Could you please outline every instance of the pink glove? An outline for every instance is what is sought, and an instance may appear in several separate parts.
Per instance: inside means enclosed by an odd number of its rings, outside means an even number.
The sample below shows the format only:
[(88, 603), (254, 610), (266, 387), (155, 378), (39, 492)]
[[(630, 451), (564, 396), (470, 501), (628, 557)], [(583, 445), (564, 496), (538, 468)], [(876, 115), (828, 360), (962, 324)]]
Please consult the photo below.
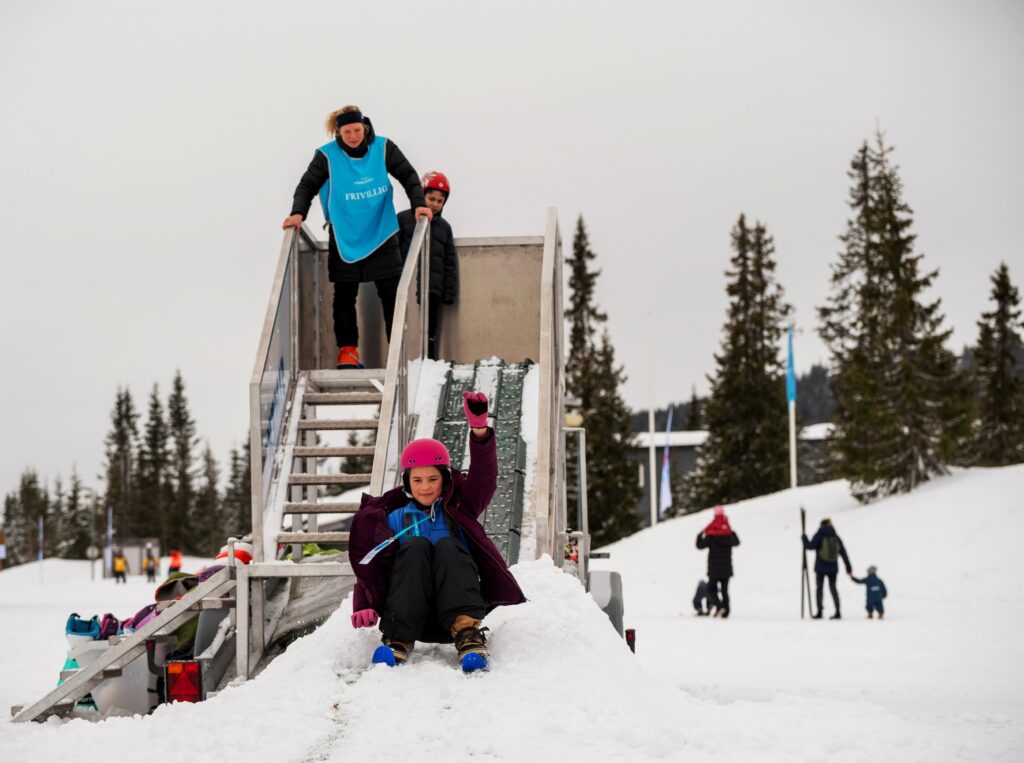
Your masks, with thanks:
[(353, 628), (362, 628), (371, 627), (376, 624), (378, 620), (378, 616), (375, 610), (368, 608), (353, 613), (351, 620)]
[(488, 398), (483, 392), (467, 392), (464, 392), (464, 408), (467, 420), (470, 428), (486, 428), (488, 424)]

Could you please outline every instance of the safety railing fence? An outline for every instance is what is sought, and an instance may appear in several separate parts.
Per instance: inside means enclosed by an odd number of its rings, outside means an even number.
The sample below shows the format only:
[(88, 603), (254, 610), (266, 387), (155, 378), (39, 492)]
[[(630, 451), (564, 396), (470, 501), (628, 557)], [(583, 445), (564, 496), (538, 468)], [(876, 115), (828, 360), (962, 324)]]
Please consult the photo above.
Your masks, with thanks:
[(560, 566), (563, 553), (559, 536), (566, 527), (564, 456), (562, 431), (565, 419), (564, 401), (565, 395), (564, 360), (564, 318), (562, 284), (562, 247), (556, 210), (552, 208), (548, 212), (545, 234), (541, 281), (540, 370), (539, 390), (537, 487), (536, 498), (538, 504), (537, 543), (538, 551), (545, 551)]
[[(369, 493), (378, 495), (397, 483), (399, 454), (408, 442), (410, 434), (411, 387), (409, 376), (409, 360), (417, 355), (421, 360), (427, 357), (427, 310), (429, 287), (430, 226), (428, 220), (419, 220), (416, 224), (397, 291), (387, 361), (371, 481)], [(417, 290), (421, 297), (417, 306), (416, 298)], [(419, 276), (418, 288), (415, 276), (418, 270)]]

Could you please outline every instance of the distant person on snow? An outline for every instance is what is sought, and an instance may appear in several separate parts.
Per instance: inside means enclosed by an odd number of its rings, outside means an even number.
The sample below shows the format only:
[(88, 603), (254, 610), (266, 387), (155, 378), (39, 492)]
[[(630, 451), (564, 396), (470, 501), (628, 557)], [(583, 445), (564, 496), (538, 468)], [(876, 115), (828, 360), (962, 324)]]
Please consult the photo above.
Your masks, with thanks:
[(842, 557), (847, 573), (852, 576), (852, 568), (844, 544), (833, 528), (830, 519), (821, 520), (819, 529), (809, 541), (805, 533), (802, 537), (805, 550), (812, 550), (816, 552), (815, 571), (817, 612), (811, 618), (820, 620), (823, 616), (823, 590), (824, 578), (828, 578), (832, 598), (834, 603), (835, 613), (830, 619), (841, 619), (840, 600), (836, 585), (836, 579), (838, 572), (838, 558)]
[(856, 583), (866, 585), (866, 606), (867, 616), (870, 620), (873, 615), (877, 610), (879, 619), (884, 619), (884, 610), (883, 601), (887, 595), (887, 591), (884, 582), (876, 576), (877, 568), (873, 565), (868, 567), (866, 578), (858, 578), (850, 574), (851, 579)]
[(180, 550), (175, 549), (170, 552), (169, 574), (173, 573), (180, 572), (182, 564), (182, 555)]
[(711, 523), (696, 537), (696, 548), (709, 550), (707, 568), (711, 599), (711, 603), (715, 608), (712, 616), (726, 618), (730, 615), (730, 603), (728, 590), (729, 578), (733, 576), (732, 560), (732, 548), (740, 544), (738, 537), (732, 530), (722, 506), (716, 506)]
[(332, 140), (318, 149), (295, 189), (291, 213), (281, 225), (286, 229), (300, 227), (318, 193), (329, 231), (328, 279), (334, 284), (333, 309), (334, 330), (339, 350), (337, 368), (363, 368), (358, 348), (358, 331), (356, 304), (360, 283), (374, 281), (382, 307), (387, 337), (390, 341), (396, 293), (403, 267), (392, 189), (388, 175), (395, 177), (403, 187), (413, 208), (416, 219), (431, 217), (417, 173), (397, 145), (386, 137), (376, 135), (372, 123), (356, 106), (349, 105), (329, 114), (325, 126)]
[(693, 600), (693, 606), (698, 616), (706, 616), (710, 614), (710, 590), (708, 582), (701, 578), (698, 584)]
[(467, 673), (489, 667), (483, 617), (497, 606), (521, 604), (526, 598), (478, 518), (488, 506), (497, 486), (497, 449), (494, 429), (488, 426), (488, 400), (482, 392), (464, 392), (464, 407), (470, 430), (470, 466), (467, 475), (451, 467), (449, 452), (440, 441), (425, 438), (412, 441), (401, 453), (402, 484), (378, 497), (365, 494), (351, 525), (349, 553), (355, 576), (352, 622), (353, 628), (379, 626), (383, 643), (372, 655), (372, 662), (395, 666), (407, 662), (416, 642), (454, 643), (462, 669)]
[(155, 582), (157, 573), (158, 561), (151, 542), (147, 542), (145, 548), (143, 563), (143, 567), (147, 577), (147, 582)]
[[(428, 313), (428, 357), (435, 360), (439, 357), (438, 353), (442, 305), (453, 305), (458, 295), (458, 255), (454, 243), (454, 236), (451, 225), (440, 216), (450, 194), (450, 184), (445, 175), (439, 172), (428, 172), (422, 179), (426, 203), (433, 216), (430, 227), (429, 288)], [(411, 244), (416, 223), (415, 210), (409, 209), (398, 214), (399, 232), (401, 251), (404, 260)]]
[(126, 583), (126, 574), (128, 571), (128, 563), (126, 557), (121, 549), (117, 549), (114, 554), (112, 560), (112, 566), (115, 583), (119, 582)]

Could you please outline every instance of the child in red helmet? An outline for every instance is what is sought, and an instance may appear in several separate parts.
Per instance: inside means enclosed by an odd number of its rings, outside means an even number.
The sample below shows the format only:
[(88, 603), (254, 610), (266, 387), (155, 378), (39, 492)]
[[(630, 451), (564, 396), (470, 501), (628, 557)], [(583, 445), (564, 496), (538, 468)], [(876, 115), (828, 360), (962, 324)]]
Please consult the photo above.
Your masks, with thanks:
[[(440, 333), (442, 305), (453, 305), (458, 295), (458, 257), (451, 225), (441, 215), (450, 193), (450, 185), (446, 175), (432, 170), (421, 179), (427, 206), (433, 215), (431, 223), (428, 317), (428, 358), (437, 359)], [(407, 255), (416, 225), (414, 210), (410, 209), (398, 214), (399, 236), (403, 258)]]
[(497, 486), (497, 460), (494, 428), (487, 427), (488, 405), (486, 394), (465, 392), (463, 403), (470, 429), (470, 467), (467, 474), (451, 468), (449, 452), (441, 442), (431, 439), (416, 439), (402, 451), (403, 484), (377, 497), (365, 495), (351, 526), (349, 554), (357, 580), (353, 590), (353, 628), (380, 626), (383, 644), (374, 653), (371, 661), (395, 666), (407, 661), (416, 641), (455, 644), (462, 669), (467, 672), (488, 668), (488, 654), (482, 620), (494, 607), (526, 601), (521, 590), (478, 518), (488, 506)]

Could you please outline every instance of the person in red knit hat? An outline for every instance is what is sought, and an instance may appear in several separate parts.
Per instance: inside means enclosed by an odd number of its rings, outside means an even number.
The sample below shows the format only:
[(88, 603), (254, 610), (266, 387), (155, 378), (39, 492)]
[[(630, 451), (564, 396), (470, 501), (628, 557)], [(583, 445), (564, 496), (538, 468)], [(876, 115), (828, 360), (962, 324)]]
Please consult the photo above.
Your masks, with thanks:
[(696, 544), (697, 549), (709, 549), (707, 568), (711, 598), (715, 608), (713, 616), (726, 618), (730, 613), (730, 602), (728, 590), (729, 578), (733, 576), (732, 559), (732, 548), (739, 545), (740, 541), (737, 535), (732, 529), (722, 506), (716, 506), (712, 521), (697, 535)]

